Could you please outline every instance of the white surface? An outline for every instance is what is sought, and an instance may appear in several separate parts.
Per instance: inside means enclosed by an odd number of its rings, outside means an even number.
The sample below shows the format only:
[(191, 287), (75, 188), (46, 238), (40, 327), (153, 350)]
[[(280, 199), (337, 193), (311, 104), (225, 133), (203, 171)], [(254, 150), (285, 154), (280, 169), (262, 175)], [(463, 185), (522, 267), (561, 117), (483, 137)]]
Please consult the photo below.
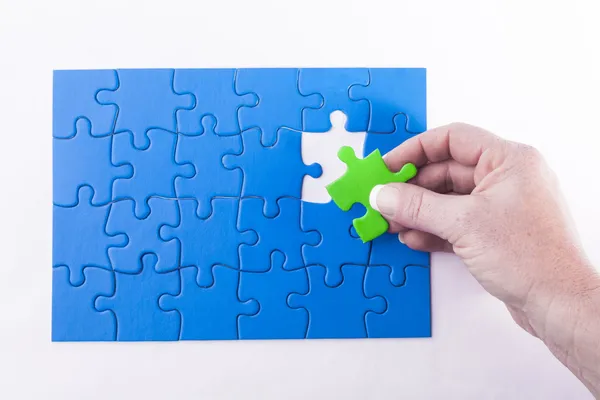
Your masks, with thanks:
[(322, 173), (320, 177), (314, 178), (308, 175), (304, 177), (301, 197), (303, 201), (317, 203), (327, 203), (332, 200), (326, 189), (327, 185), (345, 173), (347, 167), (337, 156), (338, 150), (343, 146), (351, 146), (358, 158), (362, 158), (366, 132), (349, 132), (344, 128), (348, 118), (344, 113), (338, 110), (331, 113), (330, 120), (332, 127), (328, 132), (311, 133), (306, 131), (302, 133), (301, 149), (303, 162), (307, 165), (317, 163), (321, 165)]
[(600, 226), (598, 173), (600, 68), (598, 39), (600, 35), (597, 0), (518, 0), (340, 1), (306, 0), (293, 3), (279, 0), (162, 2), (113, 0), (88, 2), (0, 0), (0, 164), (1, 262), (0, 294), (0, 398), (82, 399), (238, 399), (325, 398), (567, 399), (588, 398), (586, 390), (536, 341), (513, 324), (503, 306), (482, 291), (456, 259), (446, 255), (433, 256), (433, 338), (425, 340), (382, 340), (80, 344), (54, 344), (50, 342), (51, 220), (51, 70), (59, 68), (258, 66), (415, 66), (428, 68), (428, 126), (460, 120), (482, 125), (509, 138), (539, 146), (558, 172), (591, 259), (600, 266)]

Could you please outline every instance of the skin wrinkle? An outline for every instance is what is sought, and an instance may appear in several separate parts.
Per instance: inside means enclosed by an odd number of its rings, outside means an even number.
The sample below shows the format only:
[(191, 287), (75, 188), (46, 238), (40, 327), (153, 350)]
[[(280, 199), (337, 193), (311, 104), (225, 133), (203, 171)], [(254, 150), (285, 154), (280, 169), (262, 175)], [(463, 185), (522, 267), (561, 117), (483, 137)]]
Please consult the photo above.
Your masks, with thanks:
[(450, 172), (450, 166), (447, 164), (445, 164), (445, 192), (449, 192), (453, 190), (454, 188), (454, 186)]
[(406, 141), (386, 155), (385, 162), (392, 171), (410, 161), (421, 167), (418, 176), (406, 184), (390, 184), (396, 190), (380, 190), (375, 200), (380, 209), (380, 198), (393, 208), (386, 210), (391, 229), (398, 230), (408, 247), (424, 251), (453, 251), (463, 260), (467, 268), (485, 289), (505, 303), (515, 322), (528, 332), (542, 340), (554, 355), (576, 375), (596, 397), (600, 395), (600, 278), (590, 265), (580, 243), (570, 214), (565, 206), (555, 174), (549, 169), (539, 151), (529, 146), (503, 140), (484, 130), (465, 124), (452, 124), (425, 132)]

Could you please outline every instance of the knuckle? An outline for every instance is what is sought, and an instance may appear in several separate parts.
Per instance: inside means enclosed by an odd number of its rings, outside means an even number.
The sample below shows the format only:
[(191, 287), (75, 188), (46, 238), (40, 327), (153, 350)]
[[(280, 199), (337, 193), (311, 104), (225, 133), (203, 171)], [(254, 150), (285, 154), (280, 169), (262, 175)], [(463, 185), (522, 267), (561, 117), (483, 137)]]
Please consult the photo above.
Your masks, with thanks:
[(540, 151), (536, 148), (532, 146), (528, 145), (521, 144), (520, 147), (521, 154), (527, 159), (525, 160), (531, 161), (537, 163), (543, 162), (544, 158)]

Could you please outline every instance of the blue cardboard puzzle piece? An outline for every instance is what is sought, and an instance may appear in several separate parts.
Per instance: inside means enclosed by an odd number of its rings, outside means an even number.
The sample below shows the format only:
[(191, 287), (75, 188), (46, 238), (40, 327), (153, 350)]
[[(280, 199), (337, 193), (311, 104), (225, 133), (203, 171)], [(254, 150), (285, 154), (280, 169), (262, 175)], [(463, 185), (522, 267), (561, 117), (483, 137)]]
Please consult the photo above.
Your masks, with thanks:
[(53, 206), (53, 267), (66, 266), (71, 275), (70, 282), (75, 286), (83, 285), (84, 279), (83, 271), (87, 267), (94, 267), (111, 271), (112, 267), (108, 254), (108, 247), (122, 248), (126, 245), (128, 240), (126, 235), (116, 233), (110, 236), (105, 232), (110, 206), (92, 206), (91, 201), (94, 191), (89, 187), (82, 187), (79, 192), (79, 200), (76, 206), (70, 207)]
[(319, 243), (313, 246), (304, 245), (302, 249), (303, 258), (306, 266), (321, 265), (327, 270), (325, 279), (328, 286), (338, 286), (343, 280), (341, 269), (344, 264), (366, 265), (369, 257), (370, 243), (365, 244), (357, 236), (353, 237), (350, 232), (353, 219), (361, 216), (365, 213), (358, 207), (354, 207), (348, 212), (343, 212), (333, 201), (325, 204), (302, 202), (301, 229), (305, 231), (316, 231), (320, 233), (321, 239)]
[(369, 68), (369, 83), (365, 85), (354, 85), (349, 88), (349, 97), (354, 100), (368, 100), (370, 107), (370, 116), (368, 132), (379, 133), (388, 133), (394, 131), (393, 119), (396, 114), (403, 113), (408, 116), (407, 131), (418, 133), (426, 131), (426, 70), (422, 68)]
[(382, 313), (386, 308), (386, 302), (383, 297), (377, 296), (367, 298), (363, 292), (363, 283), (366, 267), (355, 265), (346, 265), (342, 268), (343, 278), (342, 283), (335, 287), (330, 287), (325, 284), (325, 269), (320, 266), (313, 266), (307, 267), (309, 278), (309, 292), (305, 294), (291, 293), (288, 297), (288, 305), (293, 308), (305, 308), (309, 314), (309, 322), (306, 338), (363, 338), (367, 337), (364, 317), (367, 312)]
[(395, 128), (393, 132), (389, 133), (374, 133), (368, 132), (366, 136), (363, 157), (365, 157), (378, 148), (380, 152), (383, 156), (384, 155), (405, 141), (417, 135), (411, 133), (406, 130), (407, 118), (405, 114), (397, 114), (394, 118), (394, 124)]
[(91, 136), (105, 136), (113, 133), (117, 111), (116, 105), (106, 107), (99, 104), (96, 100), (96, 93), (102, 89), (109, 90), (115, 90), (118, 84), (116, 70), (73, 70), (67, 71), (60, 70), (54, 71), (53, 80), (53, 138), (69, 139), (75, 131), (75, 122), (82, 117), (91, 121)]
[(115, 165), (126, 164), (133, 164), (133, 175), (126, 179), (116, 179), (113, 186), (113, 200), (131, 199), (135, 200), (135, 213), (138, 218), (146, 218), (150, 212), (148, 201), (150, 197), (155, 196), (169, 198), (176, 198), (175, 181), (176, 177), (183, 177), (190, 178), (194, 176), (195, 170), (193, 164), (179, 164), (175, 162), (175, 148), (179, 135), (164, 130), (152, 129), (147, 132), (150, 139), (148, 149), (138, 149), (133, 146), (130, 132), (125, 132), (114, 135), (112, 159)]
[(308, 326), (308, 312), (304, 309), (293, 309), (287, 306), (287, 298), (290, 293), (306, 294), (308, 290), (308, 276), (305, 268), (292, 271), (283, 270), (285, 255), (275, 250), (271, 255), (270, 269), (264, 272), (241, 272), (240, 279), (239, 297), (242, 301), (253, 299), (257, 300), (260, 306), (260, 311), (254, 315), (242, 315), (239, 319), (239, 333), (240, 339), (299, 339), (305, 337)]
[(258, 127), (262, 130), (262, 142), (264, 146), (272, 146), (278, 138), (278, 130), (283, 127), (298, 131), (302, 129), (302, 110), (306, 108), (318, 108), (322, 106), (322, 96), (316, 95), (303, 96), (298, 89), (298, 78), (299, 70), (291, 68), (259, 68), (255, 69), (238, 69), (235, 85), (236, 93), (240, 95), (251, 93), (258, 97), (258, 103), (254, 106), (241, 106), (238, 111), (238, 117), (242, 131)]
[(314, 231), (303, 231), (300, 226), (300, 200), (292, 198), (282, 198), (278, 201), (280, 212), (275, 218), (269, 218), (262, 214), (264, 200), (259, 198), (242, 198), (241, 203), (237, 228), (241, 231), (252, 229), (258, 234), (258, 242), (254, 246), (240, 245), (240, 266), (243, 271), (267, 271), (270, 267), (271, 252), (281, 251), (285, 256), (284, 269), (291, 270), (305, 267), (301, 252), (303, 245), (316, 245), (319, 241), (319, 234)]
[(118, 114), (116, 122), (115, 133), (130, 131), (133, 136), (133, 143), (135, 147), (142, 149), (148, 147), (147, 131), (151, 129), (161, 129), (176, 133), (176, 112), (181, 109), (192, 109), (194, 105), (194, 97), (191, 93), (179, 94), (175, 93), (173, 87), (174, 69), (122, 69), (117, 71), (118, 79), (118, 87), (113, 90), (102, 90), (97, 93), (96, 98), (100, 104), (111, 107), (118, 106)]
[(75, 130), (70, 138), (53, 138), (53, 204), (60, 206), (74, 206), (77, 202), (78, 190), (85, 185), (93, 188), (94, 192), (92, 203), (96, 205), (108, 204), (112, 199), (112, 189), (113, 181), (119, 178), (130, 178), (134, 172), (132, 166), (128, 164), (116, 166), (111, 163), (111, 152), (112, 136), (94, 137), (91, 133), (91, 122), (85, 118), (79, 118), (75, 124)]
[(283, 197), (301, 198), (303, 178), (307, 175), (317, 178), (322, 174), (320, 165), (314, 164), (308, 166), (302, 161), (301, 150), (301, 133), (282, 128), (279, 132), (277, 142), (269, 148), (261, 145), (259, 129), (252, 129), (242, 132), (243, 150), (241, 154), (228, 154), (223, 157), (223, 165), (229, 169), (240, 168), (243, 172), (242, 197), (260, 197), (265, 199), (265, 205), (264, 214), (268, 217), (275, 217), (278, 213), (277, 200)]
[(383, 296), (387, 301), (388, 306), (384, 313), (376, 313), (368, 312), (365, 318), (368, 336), (378, 338), (427, 337), (431, 336), (430, 273), (430, 268), (419, 266), (407, 266), (404, 271), (405, 279), (400, 286), (395, 286), (390, 280), (391, 268), (384, 266), (368, 266), (365, 281), (365, 293), (368, 297), (375, 296)]
[(404, 284), (404, 269), (409, 265), (414, 265), (430, 267), (430, 253), (424, 252), (411, 249), (407, 246), (399, 241), (396, 234), (386, 233), (372, 241), (369, 259), (369, 266), (386, 266), (390, 267), (392, 271), (391, 276), (391, 280), (394, 285), (398, 286)]
[(304, 68), (299, 71), (298, 89), (302, 95), (311, 95), (316, 94), (323, 97), (323, 106), (317, 109), (313, 108), (306, 108), (302, 109), (303, 127), (303, 132), (325, 132), (331, 129), (330, 115), (333, 111), (340, 110), (349, 117), (345, 127), (348, 132), (367, 132), (369, 117), (369, 104), (367, 100), (353, 100), (349, 98), (349, 88), (354, 85), (367, 85), (369, 81), (369, 71), (365, 68)]
[(240, 197), (242, 185), (242, 171), (238, 169), (226, 169), (223, 165), (222, 159), (225, 154), (242, 154), (242, 140), (240, 135), (228, 136), (217, 135), (214, 131), (216, 122), (213, 116), (203, 116), (202, 121), (202, 129), (197, 135), (179, 135), (175, 156), (175, 161), (180, 164), (190, 163), (194, 166), (196, 173), (190, 178), (179, 176), (175, 178), (175, 190), (179, 198), (192, 198), (198, 200), (198, 215), (202, 218), (208, 217), (212, 211), (210, 205), (213, 198), (217, 196), (222, 197)]
[(179, 267), (180, 244), (177, 240), (166, 242), (159, 237), (159, 229), (164, 225), (176, 226), (180, 224), (180, 218), (177, 200), (158, 198), (150, 198), (149, 203), (151, 211), (148, 217), (139, 220), (134, 213), (134, 205), (132, 200), (123, 200), (111, 204), (105, 231), (110, 235), (115, 235), (123, 233), (127, 235), (128, 241), (126, 246), (113, 246), (108, 248), (108, 253), (113, 269), (118, 272), (133, 274), (138, 273), (142, 270), (141, 260), (143, 255), (151, 253), (158, 257), (156, 267), (158, 272), (165, 272), (174, 270)]
[(83, 270), (84, 280), (79, 286), (71, 285), (69, 268), (63, 266), (53, 267), (52, 290), (52, 341), (110, 341), (115, 340), (116, 332), (116, 326), (114, 316), (109, 312), (99, 312), (94, 306), (95, 299), (99, 296), (110, 296), (114, 291), (114, 281), (113, 272), (102, 269), (89, 267)]
[(238, 95), (235, 91), (235, 69), (176, 69), (174, 77), (174, 91), (179, 94), (190, 93), (195, 96), (195, 103), (193, 109), (178, 109), (177, 114), (177, 120), (178, 132), (186, 134), (193, 134), (201, 130), (200, 121), (205, 115), (213, 115), (216, 119), (215, 133), (226, 134), (240, 133), (240, 128), (237, 115), (239, 107), (255, 107), (258, 103), (258, 99), (252, 94)]
[(237, 230), (236, 223), (239, 204), (239, 198), (215, 198), (212, 202), (213, 213), (205, 218), (200, 218), (196, 213), (198, 203), (194, 200), (179, 200), (181, 215), (181, 223), (176, 226), (163, 226), (159, 232), (163, 240), (181, 243), (181, 263), (182, 267), (194, 266), (198, 269), (197, 285), (206, 287), (213, 284), (213, 266), (220, 265), (235, 269), (240, 269), (238, 250), (241, 244), (254, 245), (258, 239), (256, 233), (250, 230), (241, 232)]
[(180, 328), (180, 319), (177, 312), (166, 312), (158, 307), (159, 297), (164, 294), (177, 294), (180, 290), (179, 270), (166, 273), (157, 273), (155, 267), (158, 258), (153, 254), (145, 254), (142, 258), (143, 269), (137, 274), (128, 274), (115, 272), (115, 293), (111, 296), (100, 295), (95, 302), (95, 306), (98, 311), (111, 311), (115, 315), (117, 323), (116, 340), (121, 341), (142, 341), (146, 340), (161, 341), (178, 339)]
[(181, 276), (181, 291), (177, 294), (164, 294), (159, 300), (159, 307), (166, 311), (175, 311), (181, 315), (181, 340), (193, 340), (238, 339), (238, 318), (243, 315), (255, 315), (259, 310), (258, 302), (252, 299), (241, 301), (238, 297), (239, 271), (222, 266), (216, 266), (213, 272), (215, 278), (213, 285), (206, 287), (198, 287), (196, 280), (197, 272), (195, 267), (184, 268), (180, 270)]

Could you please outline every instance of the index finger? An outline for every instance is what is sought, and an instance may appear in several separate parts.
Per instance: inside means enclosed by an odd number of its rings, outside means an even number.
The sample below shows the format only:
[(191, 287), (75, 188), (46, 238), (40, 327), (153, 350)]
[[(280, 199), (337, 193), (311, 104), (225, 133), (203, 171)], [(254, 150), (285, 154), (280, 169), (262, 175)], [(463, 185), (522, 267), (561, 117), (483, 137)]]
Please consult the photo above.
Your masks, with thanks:
[(429, 163), (439, 162), (444, 160), (453, 159), (461, 164), (469, 166), (476, 166), (481, 155), (485, 150), (495, 146), (502, 141), (499, 137), (479, 127), (461, 123), (454, 123), (426, 131), (407, 140), (385, 155), (384, 159), (389, 169), (393, 171), (400, 170), (405, 163), (412, 163), (419, 167)]

